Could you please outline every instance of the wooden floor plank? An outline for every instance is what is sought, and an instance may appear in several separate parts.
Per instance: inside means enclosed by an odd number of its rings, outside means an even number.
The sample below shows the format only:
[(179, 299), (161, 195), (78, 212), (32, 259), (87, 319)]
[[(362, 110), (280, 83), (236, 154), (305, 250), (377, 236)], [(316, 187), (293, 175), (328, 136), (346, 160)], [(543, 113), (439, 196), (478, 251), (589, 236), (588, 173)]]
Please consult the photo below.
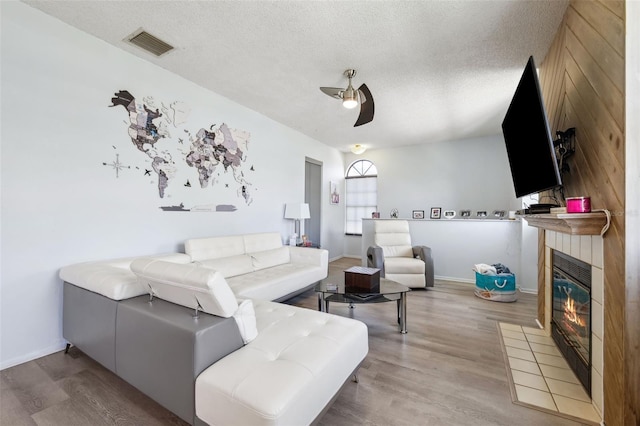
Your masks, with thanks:
[[(474, 297), (472, 284), (438, 281), (433, 289), (411, 291), (408, 296), (408, 334), (398, 333), (395, 303), (359, 304), (352, 310), (345, 304), (331, 303), (330, 313), (363, 321), (369, 328), (369, 353), (359, 369), (359, 383), (349, 382), (318, 424), (329, 426), (356, 425), (506, 425), (543, 425), (574, 426), (580, 423), (512, 403), (497, 326), (498, 321), (534, 327), (537, 308), (535, 295), (520, 294), (517, 303), (491, 302)], [(72, 348), (71, 354), (57, 353), (2, 371), (0, 377), (3, 400), (0, 424), (49, 425), (85, 425), (128, 424), (187, 425), (183, 421), (77, 350)], [(52, 384), (69, 397), (52, 404), (46, 404), (38, 411), (25, 398), (21, 399), (13, 393), (22, 389), (35, 389), (43, 384)], [(317, 295), (311, 290), (289, 301), (293, 305), (317, 310)], [(338, 276), (347, 268), (360, 263), (359, 259), (343, 258), (330, 263), (330, 276)]]

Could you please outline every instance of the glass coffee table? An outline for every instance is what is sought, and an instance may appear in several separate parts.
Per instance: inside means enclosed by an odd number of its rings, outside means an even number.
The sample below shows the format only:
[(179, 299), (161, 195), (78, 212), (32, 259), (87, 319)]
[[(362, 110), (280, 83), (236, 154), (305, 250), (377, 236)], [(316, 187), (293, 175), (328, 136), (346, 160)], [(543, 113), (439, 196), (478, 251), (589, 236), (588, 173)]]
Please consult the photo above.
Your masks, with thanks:
[(397, 301), (397, 319), (399, 326), (399, 331), (404, 334), (407, 334), (406, 321), (406, 295), (410, 288), (391, 280), (380, 278), (380, 288), (379, 292), (373, 293), (361, 293), (345, 292), (344, 278), (344, 274), (337, 278), (331, 277), (323, 280), (316, 284), (315, 289), (318, 295), (318, 309), (323, 312), (329, 312), (329, 302), (349, 303), (351, 308), (355, 304), (362, 304), (379, 303)]

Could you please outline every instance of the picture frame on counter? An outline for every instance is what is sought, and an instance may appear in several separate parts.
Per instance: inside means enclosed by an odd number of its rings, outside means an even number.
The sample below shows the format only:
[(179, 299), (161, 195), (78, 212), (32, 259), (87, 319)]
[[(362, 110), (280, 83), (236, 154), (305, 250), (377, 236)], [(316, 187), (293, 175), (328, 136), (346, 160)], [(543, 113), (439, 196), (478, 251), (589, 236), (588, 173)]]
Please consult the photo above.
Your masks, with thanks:
[(430, 217), (432, 219), (440, 219), (441, 217), (441, 210), (443, 210), (439, 207), (433, 207), (431, 208)]
[(412, 213), (412, 218), (415, 219), (424, 219), (424, 210), (413, 210)]
[(444, 218), (447, 219), (453, 219), (455, 216), (456, 218), (456, 211), (454, 210), (445, 210), (443, 213)]

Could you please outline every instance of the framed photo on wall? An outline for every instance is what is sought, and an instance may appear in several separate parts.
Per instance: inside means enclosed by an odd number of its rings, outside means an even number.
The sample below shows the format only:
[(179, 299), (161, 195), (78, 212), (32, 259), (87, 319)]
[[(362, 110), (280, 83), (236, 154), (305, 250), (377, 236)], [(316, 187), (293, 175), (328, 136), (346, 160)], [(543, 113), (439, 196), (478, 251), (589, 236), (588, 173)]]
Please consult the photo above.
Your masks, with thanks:
[(433, 219), (440, 219), (441, 217), (441, 210), (443, 210), (439, 207), (432, 207), (431, 209), (430, 218)]
[(335, 182), (330, 182), (330, 203), (333, 204), (339, 204), (340, 197), (337, 188), (337, 183)]
[(414, 210), (412, 213), (412, 218), (415, 219), (424, 219), (424, 211), (422, 210)]

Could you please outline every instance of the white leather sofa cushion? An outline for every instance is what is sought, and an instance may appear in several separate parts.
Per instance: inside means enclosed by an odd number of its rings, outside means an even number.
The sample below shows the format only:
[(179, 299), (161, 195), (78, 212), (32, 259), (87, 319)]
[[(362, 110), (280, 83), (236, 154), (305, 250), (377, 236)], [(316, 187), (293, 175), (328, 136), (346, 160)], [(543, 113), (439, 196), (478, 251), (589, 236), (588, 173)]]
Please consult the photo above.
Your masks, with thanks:
[(202, 261), (202, 260), (223, 258), (242, 254), (246, 254), (279, 248), (283, 246), (281, 237), (279, 233), (258, 233), (243, 235), (190, 239), (185, 242), (185, 250), (186, 254), (190, 255), (193, 261)]
[(137, 276), (139, 283), (151, 293), (160, 298), (195, 310), (198, 306), (202, 311), (225, 318), (231, 317), (238, 308), (238, 301), (220, 272), (193, 264), (179, 264), (148, 258), (139, 258), (132, 262), (131, 269)]
[(254, 268), (251, 256), (244, 254), (214, 259), (209, 259), (193, 262), (202, 266), (219, 271), (225, 278), (231, 277), (252, 272)]
[(413, 254), (408, 222), (403, 220), (383, 220), (374, 222), (374, 244), (382, 247), (385, 258), (390, 257), (413, 257)]
[(327, 273), (327, 269), (304, 264), (294, 263), (285, 264), (259, 270), (250, 274), (246, 274), (228, 278), (227, 281), (229, 285), (238, 298), (242, 298), (268, 300), (276, 300), (283, 296), (302, 289), (301, 283), (306, 283), (311, 284), (326, 277)]
[(328, 270), (328, 250), (283, 246), (280, 233), (259, 233), (238, 236), (205, 238), (188, 240), (185, 244), (185, 250), (193, 259), (195, 263), (221, 272), (238, 298), (273, 300), (279, 300), (299, 291), (326, 277)]
[(307, 309), (272, 302), (254, 301), (257, 320), (258, 336), (252, 342), (215, 363), (200, 374), (195, 383), (196, 415), (210, 425), (308, 425), (315, 419), (365, 357), (368, 351), (367, 327), (359, 321)]
[[(139, 286), (136, 276), (130, 271), (130, 266), (136, 257), (86, 262), (62, 267), (59, 272), (59, 277), (64, 281), (114, 300), (122, 300), (139, 296), (147, 292)], [(152, 256), (149, 257), (175, 263), (186, 264), (191, 261), (190, 257), (181, 253), (172, 253)]]
[(233, 236), (217, 237), (190, 239), (185, 242), (185, 253), (189, 255), (193, 261), (199, 261), (211, 259), (216, 259), (245, 254), (244, 237), (240, 235), (238, 236)]
[(392, 273), (409, 274), (420, 274), (424, 275), (425, 269), (425, 264), (422, 260), (410, 257), (391, 257), (385, 259), (384, 265), (386, 274)]
[(411, 288), (420, 288), (425, 287), (425, 278), (424, 274), (402, 274), (386, 273), (386, 278)]
[(245, 245), (245, 252), (250, 254), (283, 247), (281, 235), (278, 233), (271, 233), (267, 233), (247, 234), (243, 236)]
[(273, 249), (250, 253), (253, 269), (258, 270), (288, 263), (291, 261), (290, 252), (288, 247), (281, 247)]

